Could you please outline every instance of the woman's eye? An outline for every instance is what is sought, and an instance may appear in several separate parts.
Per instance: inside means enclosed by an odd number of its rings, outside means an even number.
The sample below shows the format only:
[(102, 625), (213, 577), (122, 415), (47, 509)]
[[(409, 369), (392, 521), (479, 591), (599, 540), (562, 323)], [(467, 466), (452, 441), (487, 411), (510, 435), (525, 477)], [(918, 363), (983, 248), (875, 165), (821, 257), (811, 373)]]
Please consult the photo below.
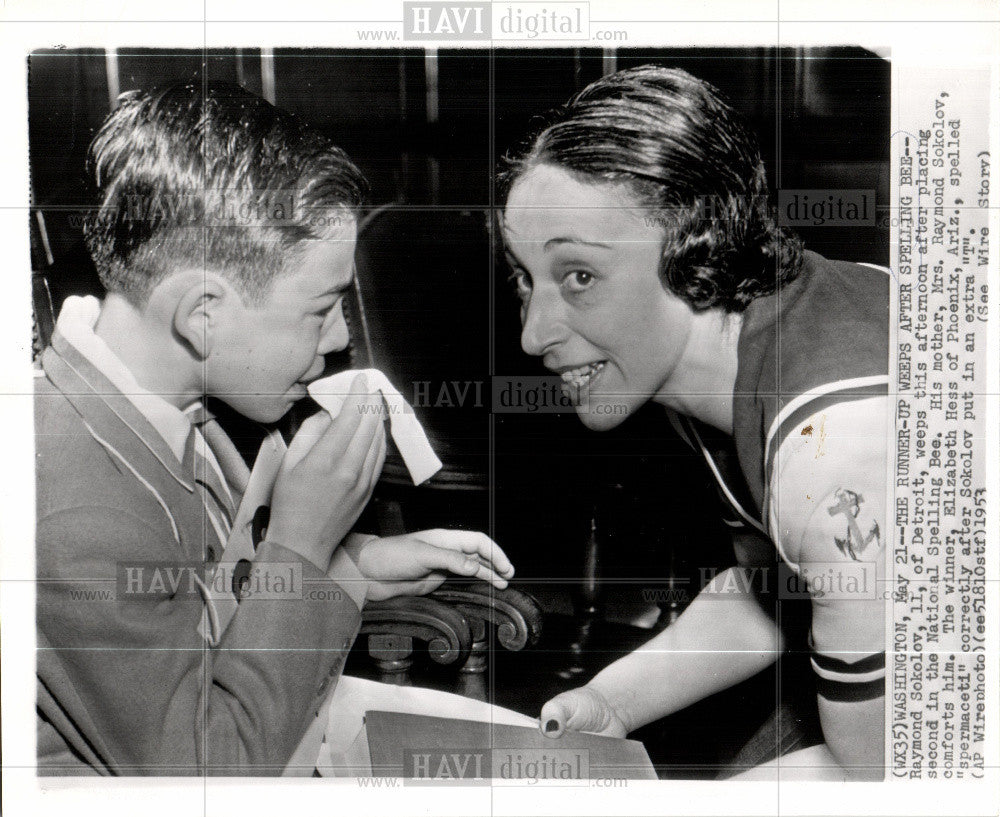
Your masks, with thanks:
[(577, 292), (585, 290), (592, 286), (595, 280), (595, 276), (590, 272), (582, 270), (576, 270), (567, 274), (563, 280), (564, 285), (569, 291)]
[(531, 279), (524, 271), (515, 271), (507, 278), (514, 288), (516, 295), (523, 301), (531, 295), (532, 290)]

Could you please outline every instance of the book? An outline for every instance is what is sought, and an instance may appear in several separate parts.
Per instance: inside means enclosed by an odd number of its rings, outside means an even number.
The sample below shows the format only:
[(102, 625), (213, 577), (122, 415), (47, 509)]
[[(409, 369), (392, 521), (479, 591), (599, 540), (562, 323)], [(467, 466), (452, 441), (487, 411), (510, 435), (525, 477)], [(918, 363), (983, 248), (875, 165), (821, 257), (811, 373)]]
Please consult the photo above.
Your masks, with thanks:
[(495, 723), (385, 711), (366, 711), (365, 723), (373, 776), (468, 783), (509, 780), (565, 782), (600, 779), (658, 779), (655, 770), (641, 742), (581, 732), (566, 732), (559, 738), (546, 737), (539, 729)]

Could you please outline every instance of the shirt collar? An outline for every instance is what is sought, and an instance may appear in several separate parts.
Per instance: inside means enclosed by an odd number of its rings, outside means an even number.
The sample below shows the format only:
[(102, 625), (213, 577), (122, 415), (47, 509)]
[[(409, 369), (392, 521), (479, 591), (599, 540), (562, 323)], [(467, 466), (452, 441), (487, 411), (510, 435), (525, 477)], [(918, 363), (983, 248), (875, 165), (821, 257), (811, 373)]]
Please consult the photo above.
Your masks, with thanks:
[[(150, 423), (163, 439), (179, 461), (183, 460), (186, 445), (192, 427), (188, 415), (161, 397), (141, 387), (131, 372), (120, 359), (94, 331), (101, 309), (101, 302), (93, 296), (80, 297), (72, 296), (65, 300), (57, 321), (56, 328), (64, 338), (118, 389)], [(187, 410), (192, 410), (201, 403), (196, 403)]]

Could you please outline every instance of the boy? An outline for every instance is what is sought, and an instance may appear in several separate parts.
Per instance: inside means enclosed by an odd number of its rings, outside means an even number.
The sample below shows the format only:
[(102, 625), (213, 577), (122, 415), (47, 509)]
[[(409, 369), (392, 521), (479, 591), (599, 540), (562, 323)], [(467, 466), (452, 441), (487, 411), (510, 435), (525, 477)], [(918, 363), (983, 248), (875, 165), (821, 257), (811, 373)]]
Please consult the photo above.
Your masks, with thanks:
[(347, 537), (378, 480), (386, 446), (379, 401), (359, 375), (337, 419), (322, 412), (303, 425), (275, 482), (268, 533), (255, 552), (254, 577), (299, 575), (304, 591), (298, 599), (246, 596), (226, 628), (213, 621), (206, 583), (222, 554), (247, 476), (246, 467), (219, 426), (200, 409), (204, 396), (219, 399), (255, 422), (278, 421), (324, 370), (324, 355), (349, 343), (340, 299), (352, 282), (356, 219), (364, 178), (343, 152), (289, 115), (237, 87), (183, 85), (154, 93), (126, 93), (92, 142), (91, 158), (101, 206), (88, 217), (84, 235), (108, 296), (66, 300), (36, 388), (39, 772), (54, 774), (279, 774), (334, 687), (356, 634), (364, 599), (427, 591), (442, 583), (445, 571), (487, 579), (502, 588), (513, 571), (504, 554), (483, 534), (433, 530), (389, 539)]

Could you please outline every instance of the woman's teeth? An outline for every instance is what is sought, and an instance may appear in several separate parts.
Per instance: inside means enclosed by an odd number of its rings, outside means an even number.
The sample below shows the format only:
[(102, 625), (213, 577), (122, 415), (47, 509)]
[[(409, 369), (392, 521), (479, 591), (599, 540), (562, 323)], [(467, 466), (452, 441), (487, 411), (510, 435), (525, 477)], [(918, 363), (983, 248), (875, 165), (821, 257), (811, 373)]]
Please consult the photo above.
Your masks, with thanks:
[(561, 377), (564, 383), (580, 388), (585, 385), (600, 371), (604, 368), (606, 361), (601, 361), (592, 363), (570, 370), (561, 373)]

